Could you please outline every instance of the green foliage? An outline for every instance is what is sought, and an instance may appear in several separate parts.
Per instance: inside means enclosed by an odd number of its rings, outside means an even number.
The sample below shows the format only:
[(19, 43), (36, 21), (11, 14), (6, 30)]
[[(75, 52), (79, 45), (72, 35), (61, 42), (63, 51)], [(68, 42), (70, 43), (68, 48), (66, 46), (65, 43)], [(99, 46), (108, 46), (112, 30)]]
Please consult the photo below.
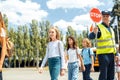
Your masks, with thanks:
[(5, 13), (3, 16), (4, 22), (6, 27), (8, 27), (8, 19)]

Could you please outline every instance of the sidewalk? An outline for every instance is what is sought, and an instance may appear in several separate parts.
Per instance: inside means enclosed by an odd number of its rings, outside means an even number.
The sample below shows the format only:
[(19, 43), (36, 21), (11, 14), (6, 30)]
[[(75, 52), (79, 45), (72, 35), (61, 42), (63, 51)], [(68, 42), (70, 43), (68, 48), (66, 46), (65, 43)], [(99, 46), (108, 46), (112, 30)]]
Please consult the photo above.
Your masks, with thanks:
[[(47, 70), (44, 71), (43, 74), (39, 74), (37, 69), (35, 68), (7, 68), (3, 69), (3, 76), (4, 80), (50, 80), (49, 71)], [(91, 76), (94, 80), (97, 80), (99, 73), (100, 72), (93, 72), (92, 71)], [(67, 71), (65, 75), (66, 76), (60, 77), (59, 76), (59, 80), (67, 80)], [(80, 74), (79, 79), (82, 80), (82, 75), (80, 71)]]

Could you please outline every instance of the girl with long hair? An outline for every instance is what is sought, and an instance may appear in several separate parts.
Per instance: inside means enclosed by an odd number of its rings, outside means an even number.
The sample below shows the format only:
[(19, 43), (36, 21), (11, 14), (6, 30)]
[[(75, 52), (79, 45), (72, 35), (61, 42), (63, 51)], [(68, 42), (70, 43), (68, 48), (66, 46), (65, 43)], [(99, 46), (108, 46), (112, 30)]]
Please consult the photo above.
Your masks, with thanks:
[(0, 14), (0, 52), (1, 50), (0, 55), (0, 80), (4, 80), (2, 78), (2, 68), (5, 57), (6, 52), (7, 54), (6, 49), (6, 29), (2, 16), (1, 11)]
[(74, 38), (75, 37), (69, 36), (67, 39), (67, 49), (66, 54), (68, 57), (68, 80), (78, 80), (79, 66), (79, 62), (82, 64), (80, 64), (84, 71), (86, 69), (82, 67), (84, 67), (83, 63), (82, 58), (80, 55), (80, 50), (77, 46), (77, 44)]
[(44, 67), (47, 60), (48, 60), (48, 65), (50, 74), (51, 80), (58, 80), (59, 73), (62, 77), (65, 73), (65, 62), (64, 51), (64, 47), (62, 41), (60, 41), (60, 35), (59, 30), (55, 27), (51, 27), (49, 30), (48, 35), (49, 33), (49, 40), (46, 51), (46, 54), (43, 60), (40, 68), (39, 71), (41, 74), (43, 71), (43, 67)]

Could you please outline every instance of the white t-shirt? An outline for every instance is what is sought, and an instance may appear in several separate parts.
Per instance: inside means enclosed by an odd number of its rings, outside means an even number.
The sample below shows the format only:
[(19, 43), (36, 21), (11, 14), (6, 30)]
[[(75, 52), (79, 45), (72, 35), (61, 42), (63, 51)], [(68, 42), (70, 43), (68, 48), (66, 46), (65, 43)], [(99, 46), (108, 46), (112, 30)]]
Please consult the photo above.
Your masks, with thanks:
[(5, 31), (2, 27), (1, 29), (1, 34), (0, 35), (1, 37), (5, 37), (6, 35)]
[(62, 41), (58, 40), (55, 41), (52, 41), (48, 43), (46, 51), (46, 54), (41, 65), (41, 67), (44, 67), (49, 57), (50, 58), (60, 56), (61, 58), (61, 66), (63, 67), (60, 67), (64, 69), (65, 67), (65, 60), (64, 51), (64, 47)]
[[(80, 54), (80, 49), (77, 49), (77, 52), (76, 52), (76, 49), (72, 49), (70, 48), (68, 49), (67, 53), (69, 57), (68, 63), (76, 62), (76, 61), (79, 61), (77, 57), (77, 54)], [(77, 53), (77, 54), (76, 53)]]

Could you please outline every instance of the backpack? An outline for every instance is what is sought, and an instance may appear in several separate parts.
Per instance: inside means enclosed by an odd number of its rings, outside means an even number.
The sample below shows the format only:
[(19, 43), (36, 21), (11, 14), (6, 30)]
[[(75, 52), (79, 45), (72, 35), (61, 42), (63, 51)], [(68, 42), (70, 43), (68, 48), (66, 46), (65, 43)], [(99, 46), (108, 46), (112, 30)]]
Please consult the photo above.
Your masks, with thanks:
[[(8, 58), (12, 56), (14, 52), (13, 53), (14, 49), (14, 45), (13, 42), (8, 39), (10, 38), (6, 38), (6, 47), (7, 51), (5, 55), (6, 58)], [(0, 53), (2, 50), (2, 46), (0, 46)], [(0, 54), (0, 56), (1, 56), (1, 55)]]
[[(94, 62), (95, 64), (96, 56), (96, 55), (93, 51)], [(89, 57), (91, 58), (90, 51), (90, 47), (88, 50)], [(84, 57), (82, 56), (83, 54), (83, 50), (85, 49), (82, 49), (82, 55), (80, 56)]]
[(12, 56), (14, 52), (13, 53), (14, 47), (14, 46), (13, 42), (8, 39), (6, 40), (6, 44), (7, 50), (6, 57), (11, 57)]

